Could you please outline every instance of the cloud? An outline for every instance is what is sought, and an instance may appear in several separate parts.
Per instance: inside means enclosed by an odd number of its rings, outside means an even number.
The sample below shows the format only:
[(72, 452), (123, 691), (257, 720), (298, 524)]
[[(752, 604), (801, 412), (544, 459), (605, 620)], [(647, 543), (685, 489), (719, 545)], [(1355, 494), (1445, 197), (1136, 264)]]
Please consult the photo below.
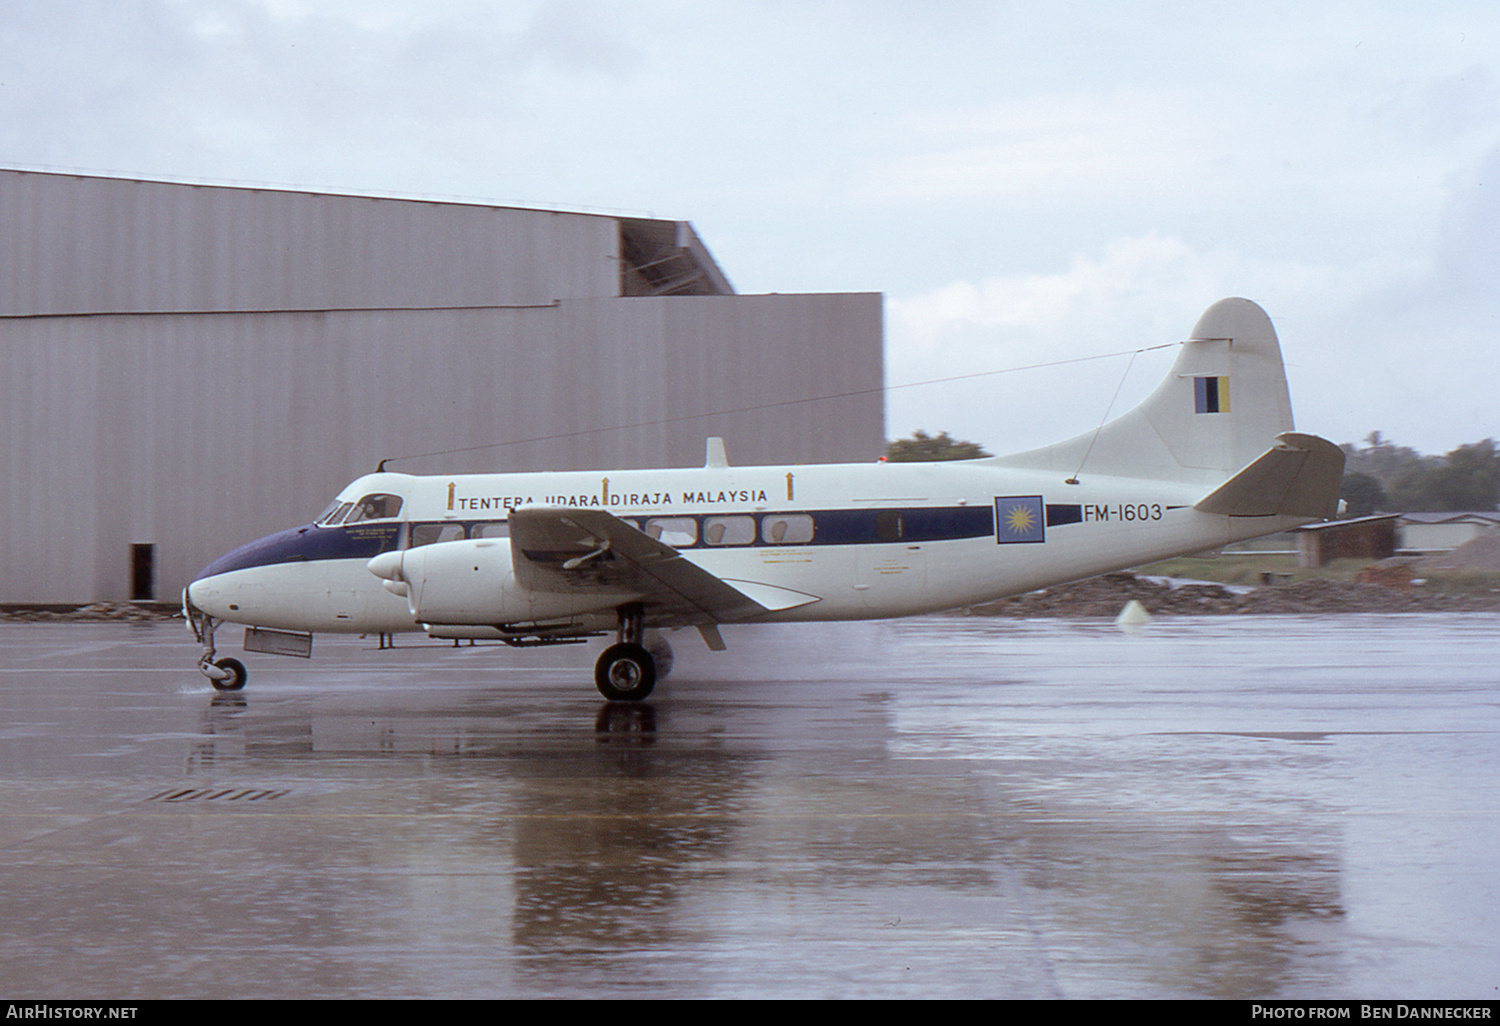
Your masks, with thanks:
[(1095, 427), (1119, 390), (1112, 414), (1123, 412), (1153, 388), (1172, 359), (1171, 350), (1131, 355), (1135, 351), (1183, 340), (1204, 309), (1224, 296), (1239, 295), (1260, 301), (1276, 321), (1282, 313), (1297, 321), (1307, 309), (1348, 306), (1365, 286), (1361, 277), (1336, 266), (1251, 258), (1229, 250), (1201, 250), (1179, 238), (1144, 236), (1111, 240), (1095, 255), (1075, 258), (1067, 268), (1050, 274), (1019, 274), (958, 282), (887, 302), (887, 381), (891, 386), (1006, 368), (1029, 369), (957, 382), (892, 390), (888, 404), (888, 435), (903, 436), (918, 428), (940, 430), (1007, 452), (1050, 442)]
[(1195, 116), (1173, 90), (1118, 88), (1101, 93), (1083, 90), (1005, 98), (980, 105), (947, 102), (940, 109), (913, 111), (897, 129), (904, 143), (868, 171), (859, 198), (874, 205), (914, 200), (949, 203), (1021, 197), (1033, 201), (1076, 191), (1081, 184), (1110, 195), (1137, 191), (1143, 181), (1177, 180), (1206, 170), (1193, 127)]
[(1253, 293), (1277, 295), (1289, 301), (1355, 295), (1361, 282), (1336, 266), (1290, 261), (1260, 261), (1226, 249), (1202, 250), (1177, 237), (1147, 236), (1109, 240), (1097, 255), (1076, 257), (1064, 271), (991, 277), (977, 281), (959, 281), (909, 297), (893, 297), (888, 304), (888, 325), (903, 347), (927, 354), (954, 339), (985, 337), (996, 351), (1015, 350), (1040, 337), (1070, 331), (1074, 346), (1088, 347), (1086, 340), (1101, 337), (1094, 329), (1109, 329), (1102, 338), (1116, 335), (1121, 325), (1155, 326), (1164, 310), (1191, 309), (1228, 294)]
[(1068, 325), (1097, 320), (1101, 310), (1114, 319), (1122, 315), (1122, 306), (1131, 306), (1147, 296), (1156, 307), (1173, 302), (1173, 293), (1201, 294), (1213, 273), (1181, 239), (1146, 237), (1113, 240), (1097, 258), (1078, 257), (1066, 271), (1050, 274), (1039, 273), (956, 282), (910, 298), (893, 298), (888, 306), (891, 328), (907, 342), (927, 351), (940, 347), (945, 338), (987, 332), (1002, 346), (1005, 339), (1028, 338), (1042, 332), (1054, 332)]
[[(731, 4), (441, 0), (7, 0), (0, 26), (0, 163), (18, 166), (653, 213), (693, 219), (735, 283), (749, 291), (886, 291), (892, 381), (947, 369), (1031, 363), (1038, 354), (1097, 352), (1179, 338), (1210, 301), (1234, 293), (1262, 301), (1283, 333), (1293, 376), (1313, 382), (1299, 407), (1358, 438), (1375, 427), (1412, 445), (1450, 447), (1499, 430), (1473, 383), (1494, 342), (1500, 75), (1492, 3), (1458, 0), (1430, 4), (1302, 2), (1218, 10), (1164, 0), (1126, 7), (945, 2), (936, 5), (770, 0)], [(1080, 398), (1089, 376), (1080, 370), (1059, 381), (1049, 408), (1026, 411), (1027, 395), (996, 403), (1008, 380), (955, 404), (986, 442), (1106, 401)], [(914, 391), (892, 397), (893, 426), (957, 427), (923, 418)]]
[(1429, 453), (1441, 453), (1482, 438), (1500, 436), (1500, 408), (1494, 400), (1493, 354), (1500, 343), (1500, 294), (1494, 287), (1500, 272), (1500, 146), (1496, 146), (1462, 173), (1452, 175), (1428, 244), (1411, 252), (1403, 270), (1383, 276), (1372, 275), (1358, 294), (1306, 309), (1307, 319), (1322, 344), (1309, 362), (1309, 377), (1324, 384), (1321, 392), (1313, 392), (1307, 405), (1340, 429), (1340, 441), (1361, 438), (1371, 430), (1379, 430), (1395, 441)]
[(1500, 116), (1500, 87), (1494, 70), (1481, 64), (1472, 64), (1459, 71), (1438, 75), (1424, 81), (1402, 83), (1383, 100), (1375, 104), (1370, 114), (1371, 120), (1388, 135), (1411, 134), (1429, 145), (1446, 145), (1465, 138), (1474, 132), (1493, 128)]

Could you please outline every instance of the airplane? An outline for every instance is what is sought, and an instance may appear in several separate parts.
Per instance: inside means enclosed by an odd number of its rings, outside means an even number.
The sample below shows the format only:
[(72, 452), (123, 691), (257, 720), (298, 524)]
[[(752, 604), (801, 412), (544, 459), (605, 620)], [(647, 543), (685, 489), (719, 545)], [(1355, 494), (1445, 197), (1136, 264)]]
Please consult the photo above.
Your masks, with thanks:
[(184, 614), (203, 648), (198, 669), (221, 691), (243, 688), (248, 671), (235, 657), (216, 658), (214, 630), (226, 621), (247, 626), (244, 650), (309, 657), (315, 632), (373, 634), (419, 631), (440, 639), (492, 639), (516, 646), (574, 643), (614, 633), (595, 664), (595, 685), (607, 701), (640, 702), (671, 667), (661, 630), (695, 627), (711, 650), (724, 650), (720, 624), (892, 618), (954, 609), (1268, 534), (1336, 515), (1345, 456), (1331, 441), (1295, 431), (1279, 342), (1268, 315), (1248, 299), (1215, 302), (1200, 318), (1164, 380), (1139, 406), (1095, 430), (1056, 444), (1012, 455), (948, 462), (737, 467), (729, 465), (722, 439), (709, 438), (703, 468), (417, 476), (380, 470), (351, 482), (314, 522), (255, 540), (212, 561), (183, 591)]

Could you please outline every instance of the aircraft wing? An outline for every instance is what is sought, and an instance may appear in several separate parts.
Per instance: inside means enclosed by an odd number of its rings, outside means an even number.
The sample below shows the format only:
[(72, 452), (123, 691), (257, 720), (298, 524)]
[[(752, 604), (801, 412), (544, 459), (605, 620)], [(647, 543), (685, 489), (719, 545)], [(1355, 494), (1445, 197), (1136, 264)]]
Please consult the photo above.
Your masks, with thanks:
[(509, 518), (513, 573), (518, 583), (529, 590), (558, 593), (589, 591), (634, 592), (641, 594), (643, 603), (670, 619), (685, 624), (711, 624), (744, 619), (817, 601), (817, 597), (765, 584), (721, 579), (684, 558), (678, 551), (603, 510), (556, 507), (529, 507), (513, 510)]

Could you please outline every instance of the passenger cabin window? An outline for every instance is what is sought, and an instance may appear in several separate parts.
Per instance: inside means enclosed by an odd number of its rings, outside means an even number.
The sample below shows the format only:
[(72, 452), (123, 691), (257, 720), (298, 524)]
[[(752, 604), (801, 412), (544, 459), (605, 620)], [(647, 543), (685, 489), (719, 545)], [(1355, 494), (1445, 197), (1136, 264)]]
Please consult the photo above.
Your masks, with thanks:
[(761, 537), (763, 542), (774, 545), (791, 544), (806, 544), (812, 542), (814, 530), (812, 517), (805, 514), (790, 514), (788, 515), (769, 515), (763, 518), (761, 526)]
[(756, 534), (754, 518), (748, 516), (708, 517), (704, 525), (704, 540), (711, 546), (751, 545), (754, 541)]
[(645, 534), (667, 545), (676, 548), (692, 546), (697, 541), (697, 523), (692, 517), (673, 517), (669, 518), (651, 518), (646, 521)]
[(402, 500), (400, 496), (384, 493), (367, 495), (358, 501), (347, 518), (346, 523), (351, 524), (369, 520), (394, 518), (398, 515), (402, 506)]
[(509, 538), (509, 527), (508, 522), (502, 521), (476, 523), (471, 531), (471, 538)]
[(904, 525), (901, 513), (893, 510), (886, 510), (877, 514), (875, 525), (877, 538), (883, 542), (892, 542), (900, 540), (904, 535)]
[(464, 526), (458, 523), (432, 523), (413, 525), (411, 532), (411, 547), (417, 547), (442, 542), (461, 540), (465, 537)]

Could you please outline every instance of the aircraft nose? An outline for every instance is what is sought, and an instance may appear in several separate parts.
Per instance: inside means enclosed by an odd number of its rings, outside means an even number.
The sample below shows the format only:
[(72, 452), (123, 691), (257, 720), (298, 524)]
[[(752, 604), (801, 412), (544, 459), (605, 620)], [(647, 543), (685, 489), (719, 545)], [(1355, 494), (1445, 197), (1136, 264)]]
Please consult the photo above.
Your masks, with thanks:
[(183, 593), (185, 614), (190, 615), (194, 610), (220, 619), (226, 618), (233, 610), (223, 589), (210, 576), (201, 575), (185, 587)]

